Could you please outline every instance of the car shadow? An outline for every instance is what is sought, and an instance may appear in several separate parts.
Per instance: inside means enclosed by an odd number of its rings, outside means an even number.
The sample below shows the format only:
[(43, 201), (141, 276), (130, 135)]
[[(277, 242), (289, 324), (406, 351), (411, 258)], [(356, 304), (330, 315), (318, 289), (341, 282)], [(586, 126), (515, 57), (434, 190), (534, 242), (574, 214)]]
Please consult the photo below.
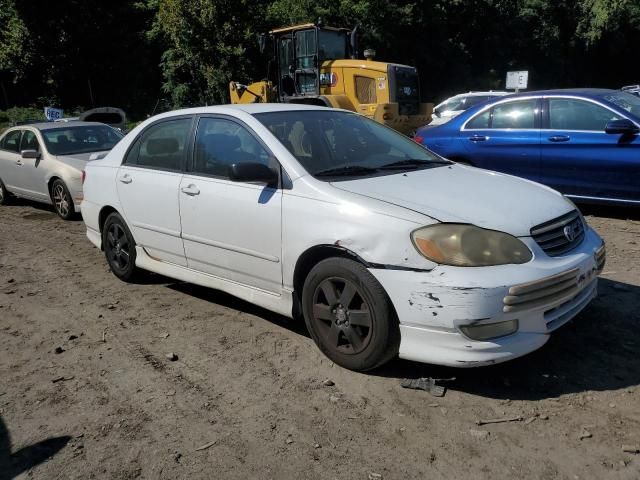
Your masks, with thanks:
[(259, 317), (271, 323), (280, 327), (285, 328), (301, 336), (310, 338), (303, 319), (292, 319), (265, 309), (221, 291), (184, 282), (168, 284), (167, 287), (202, 300)]
[[(426, 364), (397, 359), (375, 370), (361, 374), (398, 379), (428, 377), (457, 379), (446, 384), (449, 389), (496, 399), (529, 400), (552, 398), (567, 394), (589, 391), (603, 391), (640, 386), (640, 336), (636, 335), (640, 319), (640, 287), (601, 278), (599, 282), (599, 296), (573, 320), (551, 335), (546, 345), (537, 351), (518, 359), (498, 365), (466, 369), (459, 369)], [(170, 289), (222, 306), (254, 315), (297, 334), (309, 338), (304, 321), (300, 319), (291, 319), (264, 309), (220, 291), (185, 283), (167, 284)]]
[(12, 448), (9, 433), (1, 416), (0, 418), (0, 480), (10, 480), (38, 465), (57, 454), (68, 443), (71, 438), (70, 436), (53, 437), (25, 447), (12, 453)]
[[(38, 212), (27, 212), (22, 215), (22, 218), (34, 220), (58, 220), (63, 221), (57, 214), (53, 206), (48, 204), (30, 200), (28, 199), (14, 197), (10, 199), (9, 203), (3, 206), (3, 208), (20, 207), (30, 207)], [(82, 221), (81, 213), (75, 213), (69, 221), (74, 222)]]
[(582, 203), (577, 203), (578, 206), (583, 215), (588, 216), (592, 215), (598, 217), (610, 218), (626, 220), (640, 220), (640, 207), (635, 207), (613, 206)]

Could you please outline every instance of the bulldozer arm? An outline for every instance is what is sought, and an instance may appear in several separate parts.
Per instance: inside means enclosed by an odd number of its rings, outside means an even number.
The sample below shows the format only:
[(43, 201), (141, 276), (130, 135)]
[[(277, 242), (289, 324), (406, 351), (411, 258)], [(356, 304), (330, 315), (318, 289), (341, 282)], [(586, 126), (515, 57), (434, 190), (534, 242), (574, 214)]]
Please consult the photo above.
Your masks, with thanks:
[(230, 99), (232, 104), (264, 103), (274, 101), (273, 88), (271, 82), (267, 81), (263, 81), (255, 82), (247, 86), (237, 82), (231, 81), (229, 85)]

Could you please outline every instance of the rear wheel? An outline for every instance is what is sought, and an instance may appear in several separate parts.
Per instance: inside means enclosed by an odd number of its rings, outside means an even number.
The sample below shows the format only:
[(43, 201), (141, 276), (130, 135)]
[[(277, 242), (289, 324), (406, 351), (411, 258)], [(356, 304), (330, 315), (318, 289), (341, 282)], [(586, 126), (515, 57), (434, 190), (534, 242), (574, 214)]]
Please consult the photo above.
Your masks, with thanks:
[(57, 214), (64, 220), (69, 220), (73, 218), (75, 213), (73, 202), (69, 191), (63, 181), (59, 179), (56, 179), (51, 186), (51, 197)]
[(135, 242), (132, 235), (122, 217), (117, 213), (111, 213), (107, 218), (103, 227), (102, 234), (102, 243), (107, 261), (112, 272), (119, 278), (124, 281), (132, 281), (139, 272), (135, 264), (136, 258)]
[(307, 327), (313, 339), (324, 354), (336, 363), (351, 370), (366, 371), (381, 365), (397, 355), (399, 346), (399, 330), (397, 318), (384, 289), (364, 266), (352, 260), (343, 258), (330, 258), (320, 262), (314, 267), (306, 278), (302, 294), (303, 312)]
[(10, 199), (10, 195), (1, 179), (0, 180), (0, 205), (6, 205)]

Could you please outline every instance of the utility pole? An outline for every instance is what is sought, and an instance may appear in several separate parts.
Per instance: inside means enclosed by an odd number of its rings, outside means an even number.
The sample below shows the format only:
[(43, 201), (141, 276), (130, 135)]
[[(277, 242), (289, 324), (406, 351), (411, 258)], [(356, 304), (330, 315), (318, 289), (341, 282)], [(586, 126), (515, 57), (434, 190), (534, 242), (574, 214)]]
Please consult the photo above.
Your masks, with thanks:
[(92, 89), (90, 78), (88, 78), (88, 86), (90, 99), (92, 108), (95, 107), (95, 104)]

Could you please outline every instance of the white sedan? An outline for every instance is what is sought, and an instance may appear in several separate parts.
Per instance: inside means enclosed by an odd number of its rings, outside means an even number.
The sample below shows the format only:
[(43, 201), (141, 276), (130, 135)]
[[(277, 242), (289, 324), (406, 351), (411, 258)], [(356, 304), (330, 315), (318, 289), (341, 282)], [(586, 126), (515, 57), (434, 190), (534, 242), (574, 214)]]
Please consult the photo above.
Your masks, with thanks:
[(42, 122), (11, 127), (0, 136), (0, 205), (6, 204), (13, 196), (26, 198), (32, 200), (53, 205), (57, 214), (65, 220), (71, 219), (77, 212), (82, 199), (82, 172), (88, 161), (103, 157), (123, 136), (119, 131), (102, 123), (88, 122), (70, 122), (62, 124), (57, 122)]
[(89, 239), (105, 252), (111, 271), (122, 280), (129, 280), (142, 269), (224, 291), (265, 308), (293, 318), (302, 316), (314, 341), (331, 360), (349, 369), (362, 370), (374, 368), (396, 356), (422, 362), (464, 367), (492, 364), (521, 356), (544, 345), (551, 333), (579, 313), (596, 294), (597, 275), (604, 265), (604, 244), (570, 201), (549, 188), (514, 177), (451, 163), (387, 128), (352, 112), (301, 105), (258, 104), (194, 108), (154, 116), (137, 127), (104, 158), (86, 165), (82, 211)]

